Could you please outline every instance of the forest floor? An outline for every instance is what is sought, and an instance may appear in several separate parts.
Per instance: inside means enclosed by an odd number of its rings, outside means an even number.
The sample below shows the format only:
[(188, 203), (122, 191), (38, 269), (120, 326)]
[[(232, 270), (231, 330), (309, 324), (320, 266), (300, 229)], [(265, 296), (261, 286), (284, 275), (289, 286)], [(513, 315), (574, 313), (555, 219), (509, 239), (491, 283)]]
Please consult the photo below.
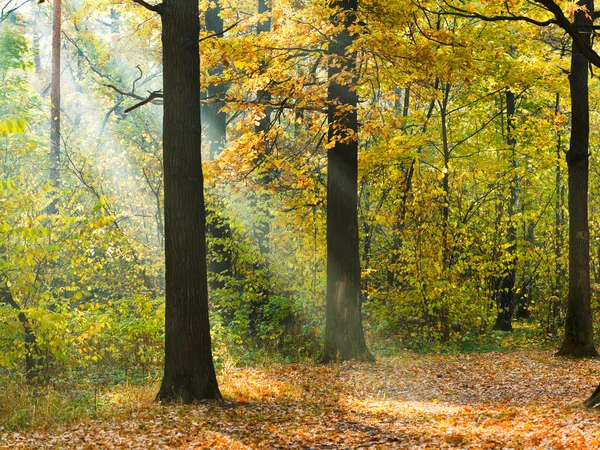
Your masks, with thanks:
[(506, 353), (488, 353), (449, 355), (408, 353), (397, 357), (382, 357), (375, 363), (345, 363), (339, 366), (300, 364), (225, 370), (220, 377), (221, 389), (228, 401), (221, 404), (205, 403), (188, 406), (162, 406), (152, 402), (156, 384), (113, 392), (107, 399), (114, 407), (112, 415), (75, 424), (40, 427), (9, 432), (0, 430), (0, 449), (192, 449), (211, 448), (250, 449), (293, 448), (400, 448), (423, 449), (464, 448), (490, 449), (503, 448), (600, 449), (600, 413), (580, 406), (600, 382), (600, 363), (596, 360), (577, 361), (553, 357), (550, 351), (521, 351)]

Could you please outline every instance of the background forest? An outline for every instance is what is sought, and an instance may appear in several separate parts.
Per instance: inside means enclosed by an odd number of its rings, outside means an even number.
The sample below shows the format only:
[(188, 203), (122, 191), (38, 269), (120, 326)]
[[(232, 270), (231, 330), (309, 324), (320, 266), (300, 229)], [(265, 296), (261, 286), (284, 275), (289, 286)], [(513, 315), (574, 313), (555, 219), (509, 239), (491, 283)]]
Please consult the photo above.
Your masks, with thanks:
[[(453, 7), (435, 0), (369, 0), (360, 2), (348, 49), (357, 63), (352, 73), (330, 58), (341, 29), (328, 2), (310, 0), (200, 1), (201, 107), (210, 319), (216, 369), (274, 358), (289, 362), (320, 356), (325, 329), (327, 156), (339, 138), (328, 138), (328, 80), (333, 76), (340, 85), (356, 82), (358, 125), (358, 209), (363, 323), (367, 344), (375, 356), (400, 350), (465, 350), (560, 346), (567, 308), (568, 260), (567, 153), (571, 128), (571, 37), (556, 25), (539, 26), (522, 20), (486, 21), (472, 16), (486, 12), (486, 3)], [(136, 3), (118, 0), (65, 0), (62, 6), (60, 134), (51, 147), (52, 4), (3, 0), (0, 5), (0, 390), (24, 378), (56, 385), (78, 383), (92, 397), (98, 386), (129, 380), (155, 379), (162, 370), (164, 339), (164, 247), (161, 30), (159, 17)], [(592, 311), (600, 310), (600, 179), (597, 166), (599, 85), (590, 68), (589, 236)], [(509, 6), (542, 22), (549, 14), (533, 4), (516, 1)], [(9, 423), (29, 423), (29, 415), (10, 416)], [(571, 2), (564, 8), (569, 18), (581, 13)]]

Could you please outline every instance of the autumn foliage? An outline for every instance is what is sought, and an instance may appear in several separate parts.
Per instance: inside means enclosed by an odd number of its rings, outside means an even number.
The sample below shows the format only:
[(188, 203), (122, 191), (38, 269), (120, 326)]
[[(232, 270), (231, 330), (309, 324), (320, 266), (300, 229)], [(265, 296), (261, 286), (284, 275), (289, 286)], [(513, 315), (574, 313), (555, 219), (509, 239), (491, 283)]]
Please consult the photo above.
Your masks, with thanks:
[[(310, 0), (199, 2), (199, 60), (200, 106), (195, 102), (191, 122), (198, 139), (187, 148), (196, 167), (201, 151), (204, 191), (195, 192), (201, 176), (177, 158), (163, 158), (163, 72), (160, 9), (143, 1), (85, 0), (63, 4), (60, 151), (49, 161), (49, 109), (51, 4), (5, 0), (0, 6), (0, 448), (115, 448), (190, 447), (223, 448), (364, 447), (383, 448), (599, 448), (596, 414), (580, 406), (598, 383), (594, 362), (553, 358), (566, 333), (577, 337), (579, 321), (597, 326), (600, 288), (600, 216), (598, 78), (572, 40), (564, 21), (593, 22), (591, 2), (473, 2), (386, 0), (347, 2), (345, 14), (334, 3)], [(204, 343), (209, 335), (224, 402), (168, 407), (152, 403), (163, 364), (165, 337), (165, 229), (184, 222), (173, 213), (165, 223), (164, 165), (169, 160), (190, 177), (188, 200), (203, 193), (206, 203), (187, 224), (198, 250), (193, 261), (204, 261), (201, 225), (205, 225), (208, 298), (210, 325), (204, 328)], [(359, 221), (344, 207), (328, 236), (356, 236), (359, 241), (336, 246), (352, 255), (352, 313), (363, 359), (374, 355), (376, 363), (339, 362), (347, 357), (335, 349), (324, 366), (312, 364), (324, 351), (327, 282), (334, 305), (342, 305), (344, 275), (327, 280), (328, 160), (346, 147), (358, 152), (358, 164), (351, 183), (337, 183), (338, 199), (351, 199)], [(584, 230), (568, 235), (573, 201), (568, 172), (577, 162), (589, 177), (589, 186), (578, 186), (589, 198)], [(586, 300), (584, 319), (568, 320), (569, 250), (577, 238), (583, 251), (574, 252)], [(574, 120), (571, 55), (575, 47), (588, 104), (588, 121)], [(589, 146), (567, 162), (574, 122), (590, 129)], [(595, 352), (591, 325), (585, 332), (589, 349)], [(191, 267), (180, 252), (173, 267)], [(187, 137), (178, 120), (170, 130)], [(190, 31), (196, 34), (194, 3)]]

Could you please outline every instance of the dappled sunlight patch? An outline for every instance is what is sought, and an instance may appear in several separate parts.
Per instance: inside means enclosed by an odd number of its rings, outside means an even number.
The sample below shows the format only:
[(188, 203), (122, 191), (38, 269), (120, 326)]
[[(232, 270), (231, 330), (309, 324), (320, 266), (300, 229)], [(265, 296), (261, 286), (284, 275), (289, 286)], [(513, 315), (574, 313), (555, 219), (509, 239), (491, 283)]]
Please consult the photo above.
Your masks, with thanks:
[(449, 417), (457, 415), (463, 412), (463, 408), (435, 401), (428, 402), (422, 401), (398, 401), (383, 399), (372, 399), (364, 400), (354, 398), (350, 399), (345, 399), (343, 403), (349, 409), (353, 411), (365, 411), (371, 414), (378, 415), (383, 414), (403, 418), (419, 419), (419, 417), (426, 418), (424, 417), (432, 418)]
[(300, 394), (298, 387), (288, 382), (281, 381), (262, 370), (246, 368), (248, 369), (238, 369), (231, 373), (223, 376), (223, 383), (221, 387), (222, 394), (227, 398), (244, 403), (251, 401), (262, 401), (281, 400), (285, 398), (299, 398)]

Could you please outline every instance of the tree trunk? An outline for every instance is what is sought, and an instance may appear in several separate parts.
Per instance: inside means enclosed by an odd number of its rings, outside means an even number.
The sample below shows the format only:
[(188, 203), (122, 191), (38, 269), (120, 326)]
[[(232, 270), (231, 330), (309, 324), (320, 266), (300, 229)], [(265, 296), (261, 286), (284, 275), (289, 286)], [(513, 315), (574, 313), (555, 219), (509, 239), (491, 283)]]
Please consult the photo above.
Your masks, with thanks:
[[(51, 55), (51, 109), (50, 114), (51, 122), (50, 145), (50, 154), (49, 158), (50, 166), (50, 173), (49, 178), (55, 188), (59, 187), (60, 179), (59, 167), (60, 159), (60, 140), (61, 118), (60, 108), (61, 106), (61, 84), (60, 80), (61, 72), (61, 11), (62, 9), (61, 0), (54, 0), (53, 5)], [(48, 214), (57, 214), (56, 201), (54, 198), (48, 207)]]
[(205, 220), (201, 151), (199, 29), (197, 0), (165, 0), (159, 10), (162, 18), (164, 119), (163, 126), (164, 193), (165, 203), (166, 314), (164, 375), (157, 400), (180, 400), (187, 403), (202, 399), (220, 399), (221, 395), (218, 387), (212, 356), (208, 308), (208, 296), (206, 266)]
[[(257, 182), (260, 187), (256, 192), (251, 195), (251, 205), (254, 212), (253, 229), (253, 234), (257, 244), (260, 257), (256, 259), (252, 268), (257, 284), (257, 296), (251, 301), (249, 318), (251, 331), (256, 334), (258, 325), (263, 319), (263, 307), (268, 304), (271, 293), (271, 279), (269, 258), (270, 254), (270, 240), (268, 236), (271, 230), (272, 216), (269, 209), (270, 195), (266, 192), (272, 179), (271, 171), (262, 167), (272, 151), (268, 136), (271, 120), (272, 107), (266, 106), (263, 115), (255, 127), (255, 132), (260, 138), (259, 148), (254, 163), (258, 170), (258, 178)], [(271, 21), (270, 17), (271, 7), (266, 0), (258, 0), (258, 14), (267, 14), (267, 18), (260, 21), (257, 25), (257, 34), (271, 32)], [(267, 101), (271, 100), (271, 93), (267, 90), (257, 90), (257, 100)]]
[[(561, 262), (561, 258), (564, 246), (563, 232), (564, 220), (564, 215), (563, 211), (564, 205), (564, 186), (562, 180), (562, 173), (560, 160), (562, 157), (562, 135), (560, 129), (557, 133), (556, 154), (555, 179), (555, 228), (554, 233), (555, 241), (554, 246), (555, 268), (555, 276), (553, 290), (553, 298), (548, 313), (548, 324), (546, 332), (551, 333), (555, 333), (558, 327), (557, 322), (560, 314), (561, 306), (560, 295), (565, 278), (565, 271)], [(559, 115), (560, 99), (560, 94), (556, 93), (555, 115)]]
[(506, 90), (507, 124), (507, 135), (506, 142), (511, 150), (511, 159), (510, 163), (513, 174), (510, 189), (511, 194), (508, 206), (508, 219), (509, 223), (507, 233), (507, 238), (509, 246), (506, 250), (510, 256), (510, 261), (504, 272), (499, 284), (499, 291), (497, 294), (498, 315), (493, 329), (503, 331), (512, 331), (512, 319), (517, 302), (517, 297), (515, 292), (516, 270), (517, 258), (516, 254), (517, 248), (517, 237), (516, 226), (514, 217), (518, 210), (518, 176), (516, 172), (518, 165), (515, 150), (516, 141), (515, 134), (515, 122), (514, 117), (516, 113), (516, 100), (515, 95), (511, 90)]
[[(346, 54), (354, 39), (350, 31), (356, 20), (357, 0), (333, 0), (331, 6), (341, 8), (334, 20), (344, 24), (344, 30), (338, 34), (330, 45), (330, 53), (337, 60), (330, 63), (328, 74), (329, 79), (328, 92), (328, 119), (329, 125), (328, 140), (332, 145), (328, 152), (327, 203), (327, 277), (326, 320), (324, 352), (320, 361), (359, 359), (374, 360), (367, 348), (362, 325), (360, 280), (361, 274), (359, 254), (357, 174), (358, 170), (357, 111), (357, 94), (355, 88), (356, 59), (354, 54)], [(340, 73), (349, 73), (354, 75), (350, 85), (344, 84), (339, 79)]]
[[(589, 228), (588, 221), (589, 113), (588, 84), (588, 61), (574, 44), (572, 48), (571, 70), (569, 78), (572, 109), (572, 116), (570, 146), (566, 156), (568, 168), (568, 179), (569, 193), (568, 197), (569, 219), (569, 289), (564, 339), (557, 356), (583, 357), (598, 356), (593, 341), (592, 312), (590, 302)], [(574, 23), (578, 30), (582, 30), (580, 36), (589, 45), (592, 28), (592, 18), (594, 14), (593, 0), (581, 0), (578, 5), (586, 7), (587, 11), (576, 11)]]
[[(226, 135), (227, 115), (221, 111), (224, 105), (222, 101), (202, 105), (202, 126), (207, 130), (207, 135), (209, 147), (209, 157), (211, 161), (222, 152), (226, 142)], [(220, 2), (216, 0), (214, 7), (209, 7), (205, 14), (205, 22), (206, 30), (217, 37), (221, 37), (223, 33), (223, 20), (219, 15), (221, 11)], [(208, 99), (212, 100), (217, 99), (223, 99), (227, 90), (227, 86), (223, 83), (214, 84), (212, 83), (206, 87), (206, 92)], [(210, 71), (211, 76), (220, 76), (223, 71), (222, 66), (218, 66)]]
[[(208, 231), (213, 243), (209, 248), (209, 271), (212, 275), (210, 285), (211, 290), (221, 289), (225, 287), (223, 277), (231, 274), (232, 264), (232, 255), (226, 244), (227, 240), (231, 239), (231, 230), (227, 221), (218, 211), (220, 204), (219, 199), (215, 198), (213, 202), (207, 205)], [(221, 111), (224, 105), (222, 101), (201, 105), (202, 128), (207, 130), (207, 134), (209, 149), (209, 159), (212, 160), (222, 152), (226, 143), (227, 114)], [(221, 38), (224, 30), (223, 20), (220, 16), (221, 8), (220, 2), (216, 0), (213, 7), (209, 7), (205, 14), (205, 29), (217, 38)], [(215, 84), (211, 83), (205, 88), (209, 100), (224, 99), (227, 88), (226, 84), (222, 83)], [(220, 65), (209, 72), (213, 76), (220, 76), (224, 69)]]
[(42, 375), (41, 370), (42, 366), (40, 358), (40, 353), (37, 344), (36, 336), (31, 323), (16, 301), (14, 299), (8, 287), (0, 287), (0, 302), (10, 306), (19, 312), (18, 313), (17, 317), (23, 328), (24, 332), (25, 354), (25, 361), (26, 377), (29, 382), (39, 381)]

